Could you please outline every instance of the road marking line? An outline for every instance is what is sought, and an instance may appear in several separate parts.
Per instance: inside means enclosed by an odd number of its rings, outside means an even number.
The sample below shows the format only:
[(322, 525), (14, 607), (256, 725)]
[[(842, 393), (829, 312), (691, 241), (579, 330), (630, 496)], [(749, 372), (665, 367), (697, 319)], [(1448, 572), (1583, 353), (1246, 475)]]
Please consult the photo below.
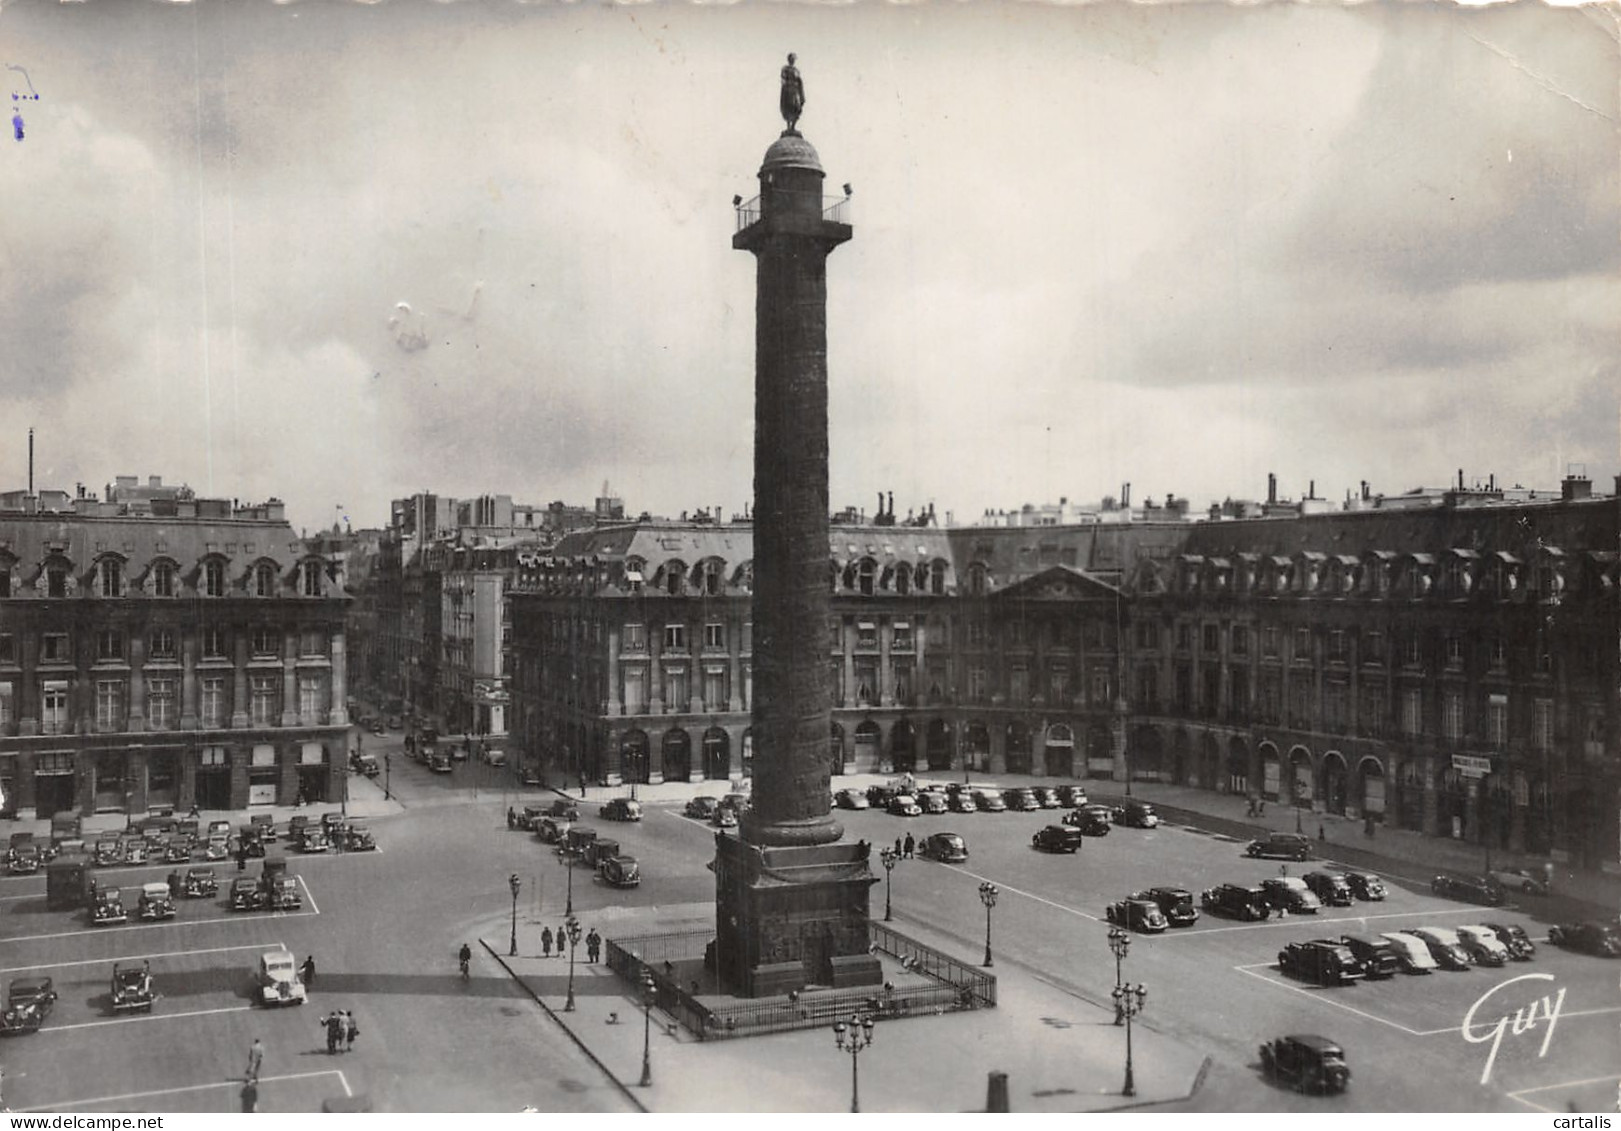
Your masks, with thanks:
[(23, 900), (44, 898), (46, 895), (45, 891), (20, 895), (0, 896), (0, 901), (19, 901)]
[(1256, 963), (1245, 965), (1235, 966), (1234, 969), (1270, 985), (1298, 993), (1325, 1004), (1331, 1005), (1361, 1017), (1393, 1028), (1412, 1036), (1425, 1036), (1421, 1032), (1413, 1030), (1403, 1025), (1342, 1003), (1320, 994), (1314, 993), (1302, 987), (1297, 986), (1255, 973), (1256, 969), (1269, 969), (1275, 964), (1269, 963)]
[(1295, 926), (1312, 926), (1321, 927), (1327, 924), (1342, 924), (1373, 920), (1393, 919), (1420, 916), (1431, 917), (1450, 914), (1459, 915), (1471, 915), (1479, 913), (1477, 909), (1429, 910), (1352, 916), (1324, 917), (1317, 915), (1293, 915), (1273, 920), (1248, 924), (1195, 928), (1163, 936), (1175, 938), (1226, 932), (1242, 931)]
[(1608, 1076), (1571, 1081), (1522, 1089), (1507, 1093), (1510, 1098), (1543, 1112), (1552, 1112), (1557, 1109), (1546, 1108), (1526, 1098), (1530, 1094), (1564, 1088), (1574, 1088), (1592, 1084), (1621, 1080), (1621, 1076), (1612, 1075)]
[[(103, 927), (36, 935), (0, 937), (0, 945), (92, 935), (110, 936), (116, 934), (145, 929), (169, 929), (259, 922), (263, 919), (239, 917), (233, 918), (189, 921), (185, 922), (169, 921), (154, 923)], [(279, 918), (302, 917), (316, 915), (319, 911), (277, 912)]]
[(139, 1016), (121, 1017), (62, 1025), (51, 1025), (41, 1028), (40, 1033), (54, 1033), (86, 1028), (163, 1021), (253, 1010), (252, 1004), (235, 1006), (168, 1014), (147, 1014)]
[(319, 908), (307, 884), (301, 875), (298, 878), (299, 884), (305, 892), (311, 907), (316, 915), (320, 914)]
[[(997, 887), (1002, 891), (1022, 896), (1064, 912), (1095, 922), (1101, 922), (1101, 918), (1032, 893), (1011, 886), (1004, 883), (997, 883)], [(942, 864), (941, 866), (984, 882), (996, 882), (985, 876), (977, 874), (959, 866), (950, 864)]]
[(12, 973), (31, 970), (102, 964), (109, 962), (133, 961), (178, 956), (247, 950), (261, 950), (282, 947), (280, 940), (274, 940), (269, 943), (261, 945), (254, 944), (189, 950), (118, 956), (70, 962), (58, 962), (12, 967), (0, 967), (0, 974)]
[[(98, 1103), (104, 1103), (225, 1088), (236, 1088), (242, 1081), (234, 1079), (213, 1083), (67, 1101), (14, 1110), (24, 1113), (54, 1111), (60, 1109)], [(260, 1084), (298, 1080), (338, 1074), (348, 1094), (348, 1084), (340, 1070), (323, 1070), (313, 1072), (259, 1077)]]

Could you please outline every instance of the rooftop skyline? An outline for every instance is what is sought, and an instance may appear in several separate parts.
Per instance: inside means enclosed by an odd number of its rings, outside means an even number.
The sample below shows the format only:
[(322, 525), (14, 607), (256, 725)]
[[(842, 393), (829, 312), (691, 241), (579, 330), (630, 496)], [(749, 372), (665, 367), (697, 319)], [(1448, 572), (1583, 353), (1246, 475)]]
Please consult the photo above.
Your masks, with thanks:
[(0, 279), (2, 480), (25, 483), (27, 426), (37, 428), (36, 483), (50, 488), (151, 472), (210, 496), (286, 499), (293, 526), (382, 525), (392, 500), (417, 491), (587, 502), (608, 479), (632, 512), (741, 511), (751, 495), (754, 262), (731, 248), (732, 196), (753, 197), (759, 156), (779, 133), (777, 68), (794, 51), (807, 88), (801, 130), (820, 152), (831, 192), (852, 184), (856, 237), (828, 268), (832, 504), (869, 507), (878, 488), (962, 522), (1027, 501), (1094, 500), (1131, 481), (1134, 499), (1259, 497), (1273, 471), (1282, 495), (1338, 498), (1364, 480), (1386, 495), (1467, 475), (1551, 489), (1576, 462), (1604, 489), (1618, 460), (1616, 60), (1614, 37), (1588, 12), (1555, 9), (1007, 7), (808, 9), (57, 5), (29, 0), (5, 6), (0, 37), (25, 131), (0, 169), (9, 209)]

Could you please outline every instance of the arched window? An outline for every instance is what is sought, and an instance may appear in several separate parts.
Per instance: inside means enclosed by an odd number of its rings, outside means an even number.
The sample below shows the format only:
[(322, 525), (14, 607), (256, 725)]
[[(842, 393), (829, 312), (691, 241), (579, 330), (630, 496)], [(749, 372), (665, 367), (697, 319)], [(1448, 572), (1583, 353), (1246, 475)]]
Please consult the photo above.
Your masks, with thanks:
[(97, 594), (102, 597), (118, 597), (122, 595), (122, 583), (123, 577), (122, 564), (117, 558), (105, 558), (98, 563), (96, 580)]
[(203, 564), (203, 588), (205, 596), (214, 597), (221, 597), (225, 595), (226, 589), (226, 575), (224, 563), (217, 559), (210, 559)]
[(857, 589), (863, 595), (872, 596), (876, 590), (877, 563), (872, 557), (863, 557), (858, 564)]
[(894, 589), (897, 594), (906, 595), (910, 593), (911, 589), (912, 571), (909, 565), (902, 563), (896, 570), (894, 582)]
[(173, 563), (163, 561), (156, 563), (153, 567), (153, 591), (156, 596), (162, 598), (171, 598), (176, 595), (175, 576), (175, 569)]
[(302, 594), (307, 597), (318, 597), (322, 595), (322, 577), (323, 571), (321, 561), (305, 561), (302, 566)]
[(276, 570), (274, 566), (268, 563), (261, 563), (254, 568), (254, 590), (257, 597), (266, 598), (273, 597), (276, 592)]
[(968, 589), (971, 596), (984, 596), (989, 589), (988, 578), (988, 572), (984, 563), (976, 561), (969, 566), (968, 577)]
[(934, 595), (944, 595), (947, 563), (942, 559), (935, 559), (932, 564), (929, 586), (929, 591)]

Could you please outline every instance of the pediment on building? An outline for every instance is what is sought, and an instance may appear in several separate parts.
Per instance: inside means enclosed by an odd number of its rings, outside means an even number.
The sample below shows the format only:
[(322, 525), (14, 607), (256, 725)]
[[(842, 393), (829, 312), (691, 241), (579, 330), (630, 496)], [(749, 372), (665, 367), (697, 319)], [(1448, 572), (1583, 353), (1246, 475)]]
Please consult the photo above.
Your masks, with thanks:
[(1000, 590), (992, 597), (993, 602), (1006, 600), (1066, 602), (1117, 598), (1121, 593), (1116, 587), (1082, 570), (1061, 565), (1051, 567)]

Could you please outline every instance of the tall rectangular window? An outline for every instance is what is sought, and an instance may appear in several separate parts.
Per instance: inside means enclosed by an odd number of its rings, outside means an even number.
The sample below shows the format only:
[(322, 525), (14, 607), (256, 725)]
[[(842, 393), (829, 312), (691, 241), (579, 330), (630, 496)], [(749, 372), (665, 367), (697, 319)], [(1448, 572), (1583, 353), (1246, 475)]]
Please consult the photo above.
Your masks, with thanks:
[(43, 734), (59, 734), (66, 733), (68, 725), (69, 699), (69, 685), (67, 681), (48, 680), (42, 683), (41, 722)]
[(115, 629), (101, 630), (97, 635), (97, 661), (115, 661), (123, 659), (124, 654), (122, 633)]
[(627, 623), (623, 625), (622, 642), (622, 651), (629, 652), (644, 652), (647, 646), (645, 624), (639, 623)]
[(1297, 663), (1308, 663), (1313, 661), (1311, 631), (1309, 627), (1298, 627), (1294, 630), (1293, 639), (1293, 660)]
[(219, 676), (210, 676), (200, 679), (201, 699), (201, 725), (206, 728), (215, 729), (226, 727), (229, 716), (229, 692), (226, 678)]
[(8, 682), (0, 683), (0, 734), (5, 733), (7, 728), (16, 720), (13, 698), (13, 685)]
[(1280, 644), (1278, 627), (1269, 625), (1262, 628), (1261, 632), (1262, 646), (1262, 655), (1268, 657), (1278, 657)]
[(1402, 728), (1405, 735), (1414, 737), (1423, 735), (1423, 693), (1421, 688), (1407, 688), (1401, 692), (1402, 720)]
[(153, 567), (153, 584), (155, 596), (163, 598), (172, 598), (175, 594), (175, 573), (174, 568), (170, 563), (160, 562)]
[(224, 596), (226, 585), (225, 565), (217, 560), (209, 560), (204, 565), (203, 571), (204, 591), (205, 595), (211, 597), (220, 597)]
[(1106, 671), (1092, 671), (1091, 676), (1091, 700), (1094, 707), (1103, 707), (1110, 704), (1113, 698), (1113, 691), (1110, 673)]
[(149, 659), (163, 661), (173, 661), (177, 655), (176, 640), (174, 632), (166, 628), (153, 629), (149, 641)]
[(704, 627), (704, 649), (711, 651), (724, 651), (726, 647), (726, 627), (724, 623), (706, 623)]
[(227, 642), (224, 630), (214, 626), (202, 628), (201, 635), (201, 652), (203, 657), (209, 659), (225, 658), (227, 654), (226, 650)]
[(1377, 737), (1383, 733), (1385, 708), (1384, 699), (1384, 688), (1376, 684), (1364, 683), (1359, 687), (1358, 724), (1360, 733), (1366, 736)]
[(105, 731), (113, 731), (121, 729), (124, 723), (124, 685), (123, 680), (96, 680), (95, 685), (95, 719), (98, 730)]
[(913, 633), (909, 622), (896, 621), (892, 629), (892, 650), (900, 652), (909, 652), (913, 650)]
[(313, 725), (320, 717), (325, 708), (324, 679), (320, 674), (301, 674), (298, 681), (299, 699), (299, 714), (307, 725)]
[(663, 644), (664, 651), (685, 651), (687, 647), (686, 636), (686, 626), (682, 624), (669, 624), (664, 627)]
[(646, 712), (648, 703), (647, 694), (647, 672), (642, 668), (626, 668), (623, 677), (624, 710), (627, 715), (641, 714)]
[(1463, 696), (1461, 692), (1453, 691), (1443, 692), (1442, 734), (1445, 739), (1458, 740), (1462, 738), (1464, 733), (1463, 718)]
[(280, 652), (280, 634), (273, 629), (262, 627), (253, 629), (251, 636), (251, 646), (252, 654), (257, 657), (275, 656)]
[(968, 669), (968, 691), (970, 703), (983, 703), (987, 697), (987, 676), (985, 667), (976, 666)]
[(690, 687), (689, 674), (685, 667), (665, 670), (665, 709), (667, 713), (685, 713), (690, 707)]
[(173, 729), (176, 725), (175, 702), (175, 680), (168, 678), (154, 678), (149, 681), (147, 687), (147, 724), (149, 729), (156, 731)]
[(1208, 654), (1218, 653), (1220, 648), (1220, 626), (1211, 624), (1207, 624), (1202, 627), (1202, 650)]
[(14, 635), (10, 633), (0, 633), (0, 664), (13, 664), (17, 662), (15, 639)]
[(705, 667), (703, 675), (703, 695), (705, 711), (720, 712), (727, 709), (726, 671), (723, 665), (710, 665)]
[(1554, 705), (1552, 700), (1537, 698), (1534, 702), (1533, 721), (1533, 745), (1538, 752), (1551, 752), (1554, 745)]
[(1360, 657), (1363, 663), (1376, 664), (1382, 663), (1384, 659), (1385, 647), (1384, 633), (1377, 631), (1371, 631), (1364, 634), (1361, 642)]
[(1323, 712), (1326, 729), (1332, 733), (1342, 733), (1348, 728), (1349, 690), (1347, 683), (1331, 681), (1324, 684), (1324, 697)]
[(280, 710), (280, 675), (252, 675), (250, 679), (250, 716), (252, 724), (257, 727), (275, 726), (279, 720)]
[(1454, 669), (1462, 667), (1464, 658), (1464, 646), (1462, 637), (1458, 635), (1446, 635), (1445, 640), (1445, 662), (1447, 667)]
[(1508, 745), (1508, 703), (1507, 696), (1502, 694), (1489, 694), (1487, 698), (1487, 737), (1492, 749), (1501, 751)]
[(300, 656), (318, 657), (327, 655), (327, 634), (319, 629), (305, 629), (300, 634)]
[(1234, 625), (1231, 630), (1231, 651), (1234, 656), (1242, 657), (1248, 655), (1248, 627), (1243, 625)]

